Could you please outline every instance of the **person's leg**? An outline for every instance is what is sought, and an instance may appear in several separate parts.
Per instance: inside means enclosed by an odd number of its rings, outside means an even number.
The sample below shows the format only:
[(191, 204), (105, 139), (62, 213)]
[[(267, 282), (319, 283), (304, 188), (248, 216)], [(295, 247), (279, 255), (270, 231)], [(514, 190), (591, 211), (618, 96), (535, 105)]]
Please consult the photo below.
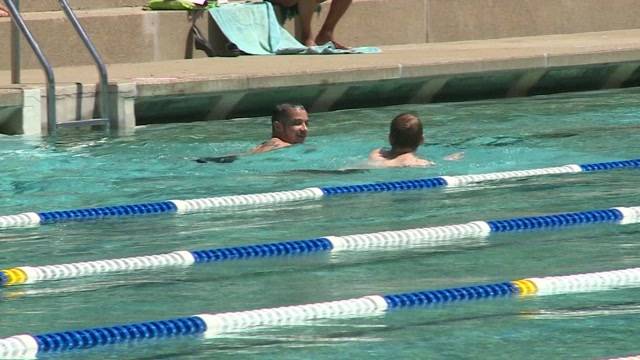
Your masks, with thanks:
[(317, 5), (317, 0), (299, 0), (297, 4), (298, 12), (300, 21), (301, 31), (301, 36), (303, 44), (307, 46), (316, 46), (315, 38), (312, 33), (311, 24), (313, 15)]
[(0, 5), (0, 17), (6, 17), (10, 16), (8, 9), (7, 9), (2, 5)]
[(352, 3), (352, 0), (333, 0), (331, 4), (329, 12), (325, 21), (315, 40), (319, 44), (323, 44), (329, 41), (333, 42), (337, 48), (343, 49), (347, 49), (349, 48), (341, 44), (334, 39), (334, 31), (337, 24)]
[(318, 3), (318, 0), (268, 0), (274, 3), (287, 7), (291, 7), (297, 5), (297, 10), (300, 20), (302, 43), (307, 46), (316, 46), (315, 39), (312, 33), (311, 25), (313, 13)]
[(270, 2), (287, 7), (291, 7), (297, 4), (298, 2), (298, 0), (269, 0)]

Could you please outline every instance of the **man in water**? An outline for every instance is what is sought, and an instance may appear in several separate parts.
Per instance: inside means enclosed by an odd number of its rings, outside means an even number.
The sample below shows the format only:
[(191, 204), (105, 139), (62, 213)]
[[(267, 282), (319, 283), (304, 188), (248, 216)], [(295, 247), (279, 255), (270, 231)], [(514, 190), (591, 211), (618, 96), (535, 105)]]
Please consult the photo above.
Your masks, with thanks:
[(250, 151), (252, 153), (260, 153), (282, 148), (296, 144), (303, 143), (307, 137), (309, 118), (307, 111), (302, 105), (296, 105), (286, 103), (277, 105), (273, 111), (271, 119), (272, 131), (272, 138), (259, 145)]
[[(271, 119), (272, 133), (272, 137), (249, 151), (248, 154), (264, 153), (273, 150), (279, 149), (304, 142), (308, 133), (309, 116), (305, 108), (301, 105), (295, 104), (284, 103), (276, 106), (273, 111)], [(196, 162), (203, 163), (209, 162), (226, 163), (230, 163), (236, 161), (239, 155), (229, 155), (218, 157), (209, 157), (197, 159)]]
[(416, 154), (418, 147), (424, 143), (423, 128), (420, 119), (415, 115), (408, 113), (404, 113), (397, 116), (392, 120), (388, 137), (391, 148), (387, 149), (380, 148), (371, 152), (369, 156), (369, 163), (374, 166), (385, 167), (424, 167), (434, 165), (433, 161), (419, 158)]

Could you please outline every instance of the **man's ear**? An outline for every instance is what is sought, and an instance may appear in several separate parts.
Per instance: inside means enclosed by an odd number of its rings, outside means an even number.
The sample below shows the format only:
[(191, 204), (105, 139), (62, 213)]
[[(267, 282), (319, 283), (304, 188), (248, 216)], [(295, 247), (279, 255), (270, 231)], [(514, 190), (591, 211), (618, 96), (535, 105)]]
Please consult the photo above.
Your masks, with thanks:
[(278, 134), (282, 133), (283, 129), (283, 124), (279, 121), (274, 121), (272, 124), (273, 130), (272, 128), (274, 135), (277, 134)]

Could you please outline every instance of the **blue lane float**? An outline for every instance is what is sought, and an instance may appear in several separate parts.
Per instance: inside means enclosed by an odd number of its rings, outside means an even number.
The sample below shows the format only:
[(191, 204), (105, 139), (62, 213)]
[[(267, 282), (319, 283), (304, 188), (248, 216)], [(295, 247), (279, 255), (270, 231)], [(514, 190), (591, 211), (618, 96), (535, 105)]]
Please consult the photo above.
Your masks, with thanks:
[(0, 271), (0, 286), (8, 286), (33, 283), (43, 281), (65, 279), (117, 272), (124, 272), (171, 267), (185, 267), (200, 264), (283, 256), (296, 256), (314, 253), (346, 251), (359, 251), (380, 248), (409, 248), (417, 246), (438, 246), (452, 244), (456, 240), (466, 238), (484, 238), (493, 233), (499, 233), (561, 228), (585, 224), (614, 223), (628, 224), (640, 222), (640, 207), (620, 207), (610, 209), (565, 213), (500, 220), (476, 221), (462, 224), (363, 234), (327, 237), (212, 249), (187, 251), (185, 250), (164, 254), (33, 267), (29, 266), (14, 267)]
[(89, 329), (84, 330), (52, 333), (34, 336), (39, 352), (60, 352), (78, 349), (86, 349), (98, 346), (120, 343), (138, 340), (163, 338), (190, 335), (194, 335), (204, 333), (207, 327), (200, 317), (195, 316), (191, 317), (149, 322), (136, 324)]
[(111, 206), (70, 210), (41, 212), (29, 212), (13, 215), (0, 216), (0, 229), (17, 227), (32, 226), (62, 222), (101, 219), (117, 217), (166, 214), (181, 214), (208, 211), (214, 209), (233, 207), (266, 205), (300, 201), (317, 200), (326, 197), (331, 197), (350, 194), (407, 191), (448, 187), (459, 187), (484, 181), (499, 180), (548, 175), (615, 170), (640, 167), (640, 159), (627, 160), (577, 165), (573, 164), (557, 167), (491, 173), (471, 175), (445, 176), (422, 179), (328, 187), (315, 187), (298, 190), (253, 194), (224, 196), (185, 200), (170, 200), (161, 202)]
[(40, 335), (19, 335), (0, 339), (0, 359), (31, 358), (48, 353), (63, 353), (68, 351), (86, 349), (135, 341), (140, 342), (153, 339), (158, 340), (183, 336), (201, 335), (208, 339), (227, 333), (248, 330), (252, 328), (294, 324), (315, 319), (344, 318), (367, 316), (380, 316), (387, 312), (411, 308), (427, 308), (432, 305), (456, 303), (484, 299), (550, 295), (612, 290), (640, 286), (640, 268), (572, 275), (522, 279), (505, 282), (384, 295), (373, 295), (345, 300), (235, 312), (211, 314), (200, 314), (182, 318), (87, 329), (48, 333)]
[(531, 230), (545, 228), (568, 226), (582, 224), (592, 224), (606, 222), (617, 222), (624, 219), (623, 213), (617, 209), (608, 209), (606, 210), (599, 210), (559, 214), (542, 216), (526, 217), (503, 220), (495, 220), (487, 222), (492, 232), (505, 232), (521, 230)]
[(383, 297), (388, 306), (388, 310), (394, 310), (419, 306), (431, 305), (469, 300), (511, 296), (519, 293), (518, 287), (512, 282), (505, 282), (496, 284), (480, 285), (439, 290), (423, 291), (391, 295), (387, 295)]
[(260, 257), (270, 257), (301, 254), (308, 254), (316, 252), (324, 252), (333, 250), (333, 245), (329, 239), (325, 238), (318, 238), (316, 239), (303, 240), (265, 244), (261, 244), (237, 247), (194, 251), (191, 252), (195, 263), (205, 263), (239, 259), (246, 259)]
[(638, 167), (640, 163), (640, 159), (635, 159), (633, 160), (627, 160), (607, 162), (596, 163), (586, 164), (579, 165), (583, 172), (602, 171), (617, 169), (630, 168)]
[(443, 187), (447, 186), (445, 179), (441, 177), (436, 178), (400, 181), (381, 183), (375, 183), (355, 185), (328, 187), (319, 188), (325, 196), (331, 196), (349, 194), (378, 192), (401, 191), (429, 189)]
[(40, 224), (46, 224), (77, 220), (86, 220), (109, 217), (147, 215), (151, 214), (174, 213), (178, 210), (176, 206), (172, 201), (164, 201), (166, 202), (149, 203), (115, 206), (61, 211), (41, 212), (37, 214), (40, 219)]

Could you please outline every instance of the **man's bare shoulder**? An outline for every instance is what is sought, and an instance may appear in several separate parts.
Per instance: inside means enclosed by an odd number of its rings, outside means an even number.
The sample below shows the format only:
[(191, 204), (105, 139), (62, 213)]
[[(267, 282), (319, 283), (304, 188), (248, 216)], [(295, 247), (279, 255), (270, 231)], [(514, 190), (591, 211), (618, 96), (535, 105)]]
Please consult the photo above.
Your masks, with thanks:
[(285, 142), (278, 138), (271, 138), (251, 150), (251, 153), (261, 153), (285, 147), (292, 145), (286, 142)]
[(380, 161), (385, 160), (384, 150), (381, 148), (380, 148), (373, 150), (369, 155), (369, 160), (374, 161)]
[(409, 167), (426, 167), (435, 165), (435, 163), (429, 160), (420, 158), (416, 156), (412, 156), (402, 160), (402, 166)]
[(436, 165), (432, 161), (424, 159), (418, 157), (412, 153), (403, 154), (398, 156), (394, 158), (388, 158), (385, 153), (384, 149), (377, 149), (372, 152), (369, 157), (369, 164), (373, 166), (380, 167), (426, 167)]
[(393, 159), (388, 161), (389, 165), (387, 166), (396, 167), (425, 167), (434, 165), (434, 163), (428, 160), (420, 158), (411, 153), (407, 153), (399, 156)]

